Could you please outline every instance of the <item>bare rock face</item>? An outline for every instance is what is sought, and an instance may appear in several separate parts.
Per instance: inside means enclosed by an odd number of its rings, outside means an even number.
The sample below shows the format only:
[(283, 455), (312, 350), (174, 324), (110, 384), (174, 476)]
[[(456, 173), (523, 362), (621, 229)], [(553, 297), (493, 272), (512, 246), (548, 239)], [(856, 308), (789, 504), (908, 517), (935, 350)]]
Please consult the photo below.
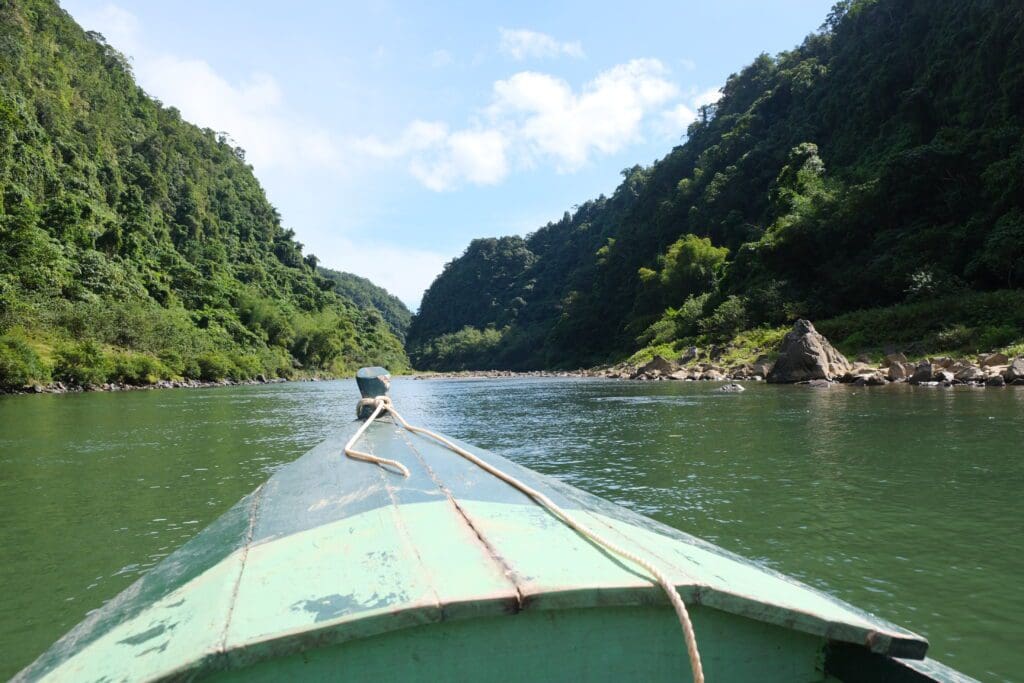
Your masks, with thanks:
[(830, 344), (826, 338), (816, 331), (812, 323), (806, 320), (798, 320), (792, 331), (786, 334), (780, 350), (780, 354), (767, 379), (771, 383), (790, 383), (814, 380), (832, 380), (853, 369), (851, 364)]

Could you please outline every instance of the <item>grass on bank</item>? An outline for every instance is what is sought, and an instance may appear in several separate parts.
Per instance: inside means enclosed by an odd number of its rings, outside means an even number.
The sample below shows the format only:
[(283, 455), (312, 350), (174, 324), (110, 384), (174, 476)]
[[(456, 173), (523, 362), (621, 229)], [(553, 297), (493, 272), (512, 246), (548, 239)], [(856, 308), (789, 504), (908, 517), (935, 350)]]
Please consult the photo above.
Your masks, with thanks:
[[(900, 351), (912, 358), (943, 355), (960, 356), (1001, 351), (1012, 357), (1024, 354), (1024, 290), (1004, 290), (992, 292), (965, 292), (952, 296), (857, 311), (827, 319), (813, 321), (817, 330), (827, 337), (848, 358), (864, 355), (880, 362), (888, 352)], [(789, 326), (749, 328), (736, 334), (727, 342), (718, 344), (715, 362), (727, 367), (754, 360), (761, 354), (774, 357)], [(680, 357), (690, 346), (697, 346), (704, 360), (715, 345), (715, 335), (701, 334), (647, 345), (626, 359), (625, 363), (636, 366), (645, 363), (657, 355), (672, 359)]]

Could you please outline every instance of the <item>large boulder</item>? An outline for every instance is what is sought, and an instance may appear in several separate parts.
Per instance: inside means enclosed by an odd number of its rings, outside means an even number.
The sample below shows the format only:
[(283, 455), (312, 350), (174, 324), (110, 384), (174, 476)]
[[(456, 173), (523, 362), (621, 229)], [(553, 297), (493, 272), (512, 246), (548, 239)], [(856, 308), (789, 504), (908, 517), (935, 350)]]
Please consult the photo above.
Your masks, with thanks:
[(955, 374), (955, 380), (966, 383), (983, 381), (988, 377), (983, 371), (976, 367), (969, 366), (959, 370)]
[(887, 376), (888, 380), (893, 382), (904, 381), (908, 380), (914, 372), (914, 367), (911, 363), (896, 361), (890, 361)]
[(886, 365), (891, 365), (894, 363), (907, 363), (908, 361), (907, 357), (902, 353), (891, 353), (886, 355)]
[(774, 363), (769, 356), (762, 354), (756, 358), (751, 368), (751, 375), (755, 377), (766, 378), (771, 371), (774, 365)]
[(659, 355), (655, 355), (650, 361), (639, 369), (638, 374), (645, 374), (652, 375), (656, 372), (660, 374), (669, 375), (678, 370), (679, 366)]
[(852, 369), (851, 365), (828, 341), (824, 336), (817, 332), (811, 322), (799, 319), (794, 326), (793, 330), (786, 334), (782, 343), (779, 356), (766, 380), (772, 383), (790, 383), (814, 380), (832, 380), (841, 376)]
[(1005, 354), (996, 352), (997, 353), (992, 353), (982, 357), (979, 364), (983, 367), (992, 366), (999, 366), (1009, 364), (1009, 359)]
[(922, 360), (917, 366), (913, 374), (909, 379), (909, 383), (914, 385), (929, 382), (935, 381), (935, 373), (937, 369), (933, 366), (931, 362), (927, 360)]
[(1017, 358), (1010, 363), (1009, 367), (1003, 372), (1004, 379), (1008, 382), (1014, 382), (1020, 379), (1024, 379), (1024, 358)]

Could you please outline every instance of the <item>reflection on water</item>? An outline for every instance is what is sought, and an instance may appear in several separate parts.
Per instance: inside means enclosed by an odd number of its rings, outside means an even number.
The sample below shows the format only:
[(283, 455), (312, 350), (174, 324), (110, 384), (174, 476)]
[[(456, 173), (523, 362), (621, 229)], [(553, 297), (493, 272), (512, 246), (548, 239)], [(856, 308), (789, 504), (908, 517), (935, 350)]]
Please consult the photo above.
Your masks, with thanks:
[[(929, 637), (934, 656), (983, 680), (1010, 680), (1024, 669), (1019, 614), (1024, 613), (1024, 590), (1019, 584), (1024, 548), (1024, 462), (1024, 390), (942, 390), (906, 387), (814, 389), (749, 385), (743, 394), (722, 394), (706, 383), (639, 383), (572, 379), (398, 381), (392, 393), (406, 417), (473, 443), (784, 571)], [(352, 419), (357, 392), (352, 381), (216, 389), (0, 398), (0, 581), (5, 593), (0, 609), (0, 675), (8, 677), (79, 620), (205, 526), (284, 463), (290, 461)]]

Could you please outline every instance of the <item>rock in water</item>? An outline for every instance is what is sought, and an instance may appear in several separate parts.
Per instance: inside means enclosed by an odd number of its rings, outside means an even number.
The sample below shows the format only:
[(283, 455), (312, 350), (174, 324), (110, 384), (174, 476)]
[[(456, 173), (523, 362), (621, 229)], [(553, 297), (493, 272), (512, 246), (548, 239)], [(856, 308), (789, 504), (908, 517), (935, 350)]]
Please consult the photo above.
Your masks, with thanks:
[(739, 384), (735, 383), (730, 383), (719, 387), (718, 391), (728, 393), (739, 393), (745, 391), (744, 387)]
[(934, 372), (935, 374), (935, 369), (931, 362), (927, 360), (924, 360), (919, 363), (909, 381), (910, 383), (915, 385), (935, 381)]
[(982, 381), (986, 379), (985, 373), (978, 368), (969, 366), (955, 373), (955, 379), (961, 382), (969, 382)]
[(798, 320), (792, 331), (786, 334), (780, 350), (780, 354), (766, 381), (773, 383), (791, 383), (812, 380), (831, 380), (842, 375), (852, 369), (851, 363), (830, 344), (826, 338), (816, 331), (812, 323), (806, 320)]

